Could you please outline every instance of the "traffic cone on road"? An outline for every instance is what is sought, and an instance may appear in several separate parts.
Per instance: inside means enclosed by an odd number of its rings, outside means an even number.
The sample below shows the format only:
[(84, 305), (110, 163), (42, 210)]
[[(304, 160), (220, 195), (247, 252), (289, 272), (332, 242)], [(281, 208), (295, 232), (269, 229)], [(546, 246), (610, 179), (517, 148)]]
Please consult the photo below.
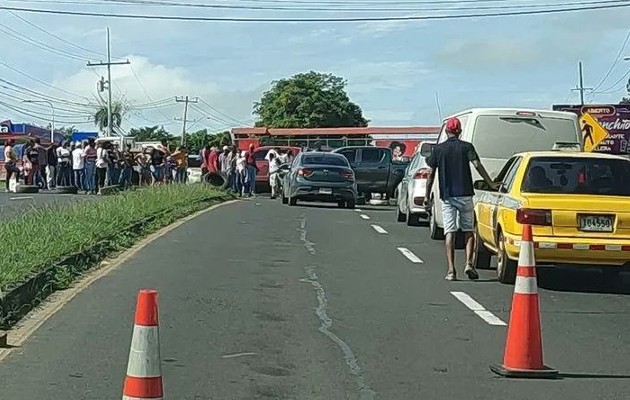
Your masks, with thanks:
[(163, 390), (161, 368), (161, 361), (159, 343), (157, 290), (141, 290), (138, 295), (133, 333), (126, 376), (124, 384), (122, 400), (163, 399)]
[(543, 354), (538, 290), (537, 290), (536, 267), (531, 225), (524, 225), (520, 247), (519, 259), (514, 291), (506, 344), (503, 365), (491, 365), (490, 369), (501, 376), (517, 378), (554, 378), (558, 376), (558, 371), (545, 366), (543, 362)]

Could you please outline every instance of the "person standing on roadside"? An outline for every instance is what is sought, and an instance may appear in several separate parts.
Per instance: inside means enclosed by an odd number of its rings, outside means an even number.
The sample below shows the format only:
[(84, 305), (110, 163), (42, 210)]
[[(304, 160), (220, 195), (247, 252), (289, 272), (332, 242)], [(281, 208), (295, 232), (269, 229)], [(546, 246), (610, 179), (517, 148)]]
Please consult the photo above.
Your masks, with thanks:
[(52, 143), (47, 150), (47, 164), (46, 171), (47, 181), (46, 181), (48, 189), (52, 189), (51, 190), (57, 186), (57, 175), (58, 163), (57, 148), (61, 148), (54, 143)]
[(75, 187), (79, 190), (87, 190), (85, 175), (84, 153), (84, 149), (87, 145), (87, 143), (82, 144), (78, 141), (71, 153), (72, 155), (72, 164), (73, 182)]
[(249, 186), (249, 196), (255, 196), (256, 190), (256, 177), (258, 169), (256, 162), (255, 156), (254, 151), (255, 153), (255, 148), (254, 144), (249, 144), (249, 151), (245, 154), (247, 169), (247, 175)]
[(47, 178), (48, 156), (48, 151), (43, 145), (42, 147), (40, 138), (36, 137), (34, 140), (35, 144), (34, 148), (37, 150), (38, 155), (39, 169), (36, 173), (36, 184), (40, 184), (40, 187), (45, 190), (49, 189), (47, 185)]
[(38, 185), (38, 178), (40, 169), (39, 164), (39, 152), (35, 146), (36, 144), (33, 139), (29, 139), (26, 145), (23, 149), (23, 163), (25, 175), (25, 185)]
[(474, 147), (471, 143), (460, 140), (459, 137), (462, 131), (461, 122), (456, 118), (450, 118), (446, 123), (447, 140), (434, 146), (431, 154), (427, 159), (427, 164), (431, 169), (426, 188), (425, 204), (429, 207), (431, 189), (434, 182), (436, 169), (438, 174), (440, 195), (442, 202), (442, 212), (444, 224), (446, 255), (448, 270), (445, 279), (451, 281), (456, 280), (456, 273), (454, 256), (455, 240), (458, 225), (465, 235), (466, 251), (466, 263), (464, 269), (465, 274), (472, 280), (478, 279), (479, 275), (473, 264), (474, 242), (474, 206), (473, 201), (474, 191), (472, 175), (470, 164), (472, 163), (482, 177), (493, 189), (499, 186), (494, 183), (481, 163)]
[(17, 183), (19, 180), (19, 175), (20, 171), (17, 165), (18, 157), (14, 149), (14, 145), (15, 143), (14, 139), (7, 139), (4, 144), (4, 167), (6, 171), (6, 179), (5, 177), (6, 191), (9, 192), (10, 188), (11, 179), (15, 178)]
[(85, 185), (86, 193), (93, 194), (97, 194), (97, 173), (98, 149), (94, 146), (96, 146), (94, 138), (90, 138), (84, 146), (83, 154), (85, 173)]
[(56, 170), (57, 177), (56, 182), (57, 186), (71, 186), (72, 157), (69, 147), (69, 143), (67, 141), (62, 143), (62, 145), (58, 147), (56, 151), (57, 161), (57, 172)]

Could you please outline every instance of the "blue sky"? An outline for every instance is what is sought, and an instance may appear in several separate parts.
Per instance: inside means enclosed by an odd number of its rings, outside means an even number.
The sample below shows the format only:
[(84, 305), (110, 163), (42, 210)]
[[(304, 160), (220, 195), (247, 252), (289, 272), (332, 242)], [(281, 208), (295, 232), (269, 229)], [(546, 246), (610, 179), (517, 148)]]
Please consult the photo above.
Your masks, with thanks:
[[(114, 67), (115, 98), (123, 97), (130, 107), (123, 128), (163, 123), (167, 129), (179, 132), (181, 124), (172, 118), (181, 117), (183, 105), (171, 101), (158, 108), (147, 108), (144, 104), (184, 95), (198, 96), (220, 113), (201, 103), (191, 110), (192, 129), (206, 127), (212, 130), (252, 123), (251, 107), (273, 80), (308, 70), (334, 73), (348, 79), (348, 93), (362, 108), (371, 125), (435, 125), (438, 121), (435, 93), (439, 92), (442, 116), (473, 106), (503, 106), (549, 108), (552, 104), (578, 101), (578, 95), (569, 90), (577, 84), (577, 62), (583, 60), (587, 87), (597, 87), (613, 62), (628, 31), (630, 8), (549, 15), (430, 21), (335, 23), (245, 23), (148, 21), (19, 13), (28, 21), (65, 40), (98, 53), (105, 51), (105, 26), (111, 26), (113, 55), (132, 60), (133, 70), (127, 66)], [(96, 82), (104, 70), (85, 67), (85, 60), (98, 61), (102, 56), (79, 49), (48, 35), (5, 11), (0, 11), (0, 45), (5, 55), (0, 61), (31, 76), (26, 77), (0, 64), (0, 77), (34, 91), (79, 103), (94, 103)], [(32, 0), (1, 2), (27, 7), (135, 13), (259, 17), (349, 17), (357, 13), (259, 11), (170, 9), (132, 5), (115, 6), (63, 4)], [(13, 93), (0, 86), (0, 102), (25, 107), (40, 118), (24, 116), (0, 104), (0, 118), (45, 124), (50, 113), (46, 104), (23, 105)], [(625, 92), (625, 80), (615, 84), (630, 68), (630, 62), (619, 61), (607, 80), (587, 100), (601, 103), (618, 101)], [(59, 105), (66, 121), (86, 121), (91, 112), (89, 107)], [(386, 15), (415, 15), (461, 14), (467, 11), (390, 12)], [(252, 0), (229, 1), (207, 0), (207, 4), (255, 4)], [(526, 5), (554, 3), (549, 1), (514, 0), (503, 3)], [(89, 129), (94, 126), (86, 122), (77, 127)], [(47, 50), (34, 46), (32, 39), (43, 45)], [(54, 87), (43, 85), (33, 77)]]

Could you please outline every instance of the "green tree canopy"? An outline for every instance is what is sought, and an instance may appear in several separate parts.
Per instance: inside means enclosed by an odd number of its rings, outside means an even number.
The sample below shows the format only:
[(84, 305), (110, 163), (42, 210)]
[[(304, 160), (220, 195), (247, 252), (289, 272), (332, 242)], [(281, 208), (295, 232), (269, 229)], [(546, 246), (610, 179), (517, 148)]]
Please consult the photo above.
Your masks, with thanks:
[(274, 81), (271, 89), (262, 94), (260, 101), (254, 104), (254, 112), (259, 118), (255, 125), (273, 128), (318, 128), (341, 127), (367, 127), (368, 121), (363, 117), (361, 108), (350, 100), (345, 90), (347, 82), (342, 78), (332, 74), (312, 72), (297, 74), (290, 78)]
[(129, 135), (134, 137), (136, 141), (160, 141), (164, 139), (170, 140), (174, 137), (170, 133), (165, 130), (163, 126), (159, 126), (154, 126), (148, 127), (134, 128), (130, 129)]

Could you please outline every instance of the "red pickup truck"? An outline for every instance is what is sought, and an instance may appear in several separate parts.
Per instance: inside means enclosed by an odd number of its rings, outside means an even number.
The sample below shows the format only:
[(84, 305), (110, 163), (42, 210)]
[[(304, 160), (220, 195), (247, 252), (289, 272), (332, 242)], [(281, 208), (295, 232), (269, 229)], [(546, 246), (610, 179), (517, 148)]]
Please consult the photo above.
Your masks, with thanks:
[(280, 146), (262, 146), (264, 147), (259, 147), (254, 150), (254, 156), (256, 160), (256, 164), (258, 168), (256, 179), (256, 183), (257, 191), (259, 191), (259, 188), (264, 188), (269, 191), (269, 167), (268, 162), (265, 158), (270, 149), (275, 149), (281, 153), (287, 151), (285, 150), (290, 149), (294, 157), (302, 150), (298, 147)]

